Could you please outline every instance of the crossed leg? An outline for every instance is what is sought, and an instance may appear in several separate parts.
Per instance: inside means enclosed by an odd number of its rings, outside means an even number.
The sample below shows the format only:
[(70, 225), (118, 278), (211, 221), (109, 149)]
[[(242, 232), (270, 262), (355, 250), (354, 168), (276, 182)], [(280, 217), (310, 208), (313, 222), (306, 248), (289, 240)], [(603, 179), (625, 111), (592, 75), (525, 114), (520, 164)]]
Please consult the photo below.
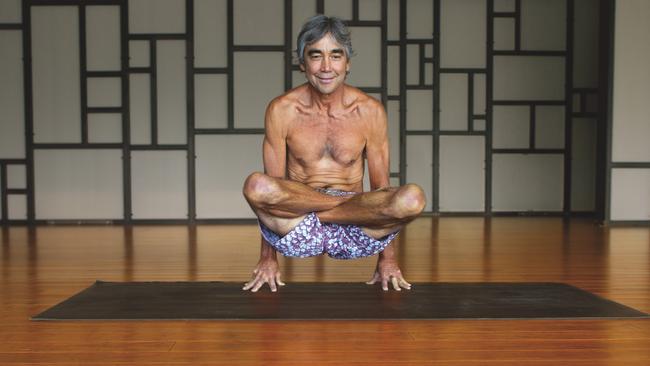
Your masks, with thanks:
[(399, 187), (391, 187), (375, 191), (340, 197), (328, 195), (317, 191), (303, 183), (271, 177), (262, 173), (253, 173), (246, 180), (244, 187), (244, 195), (261, 222), (279, 235), (284, 235), (291, 231), (309, 212), (315, 212), (321, 222), (356, 225), (373, 238), (381, 238), (400, 229), (419, 215), (425, 206), (425, 198), (422, 189), (412, 183)]

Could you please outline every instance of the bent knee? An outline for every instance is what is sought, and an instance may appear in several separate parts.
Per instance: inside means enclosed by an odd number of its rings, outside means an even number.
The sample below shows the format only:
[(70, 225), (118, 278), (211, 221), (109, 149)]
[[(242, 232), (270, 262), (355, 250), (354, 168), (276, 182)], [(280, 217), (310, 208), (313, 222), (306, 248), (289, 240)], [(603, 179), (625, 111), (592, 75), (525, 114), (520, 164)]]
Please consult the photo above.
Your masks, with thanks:
[(279, 200), (279, 187), (275, 179), (263, 173), (258, 172), (254, 172), (246, 178), (243, 189), (243, 193), (249, 203), (256, 206), (260, 206), (277, 203), (276, 201)]
[(391, 212), (393, 217), (402, 220), (408, 220), (413, 219), (421, 213), (426, 205), (426, 198), (422, 189), (417, 184), (406, 184), (398, 189), (395, 193), (391, 201)]

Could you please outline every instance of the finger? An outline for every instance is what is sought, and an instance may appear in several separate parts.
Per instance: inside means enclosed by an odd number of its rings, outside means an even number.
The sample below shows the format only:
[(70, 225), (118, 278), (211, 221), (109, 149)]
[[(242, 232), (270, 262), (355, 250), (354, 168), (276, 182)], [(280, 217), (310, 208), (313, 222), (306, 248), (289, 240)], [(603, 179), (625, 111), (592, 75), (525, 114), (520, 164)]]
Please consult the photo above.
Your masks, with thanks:
[(281, 281), (281, 275), (279, 272), (276, 276), (276, 280), (277, 284), (281, 286), (285, 286), (286, 285), (285, 283)]
[(276, 283), (274, 279), (270, 279), (266, 282), (268, 283), (272, 293), (277, 291), (277, 288)]
[(379, 277), (377, 273), (375, 273), (372, 278), (372, 279), (367, 282), (366, 283), (366, 284), (371, 285), (376, 283), (379, 279)]
[(382, 278), (382, 288), (384, 291), (388, 291), (388, 279), (386, 278)]
[(398, 280), (395, 276), (391, 277), (391, 282), (393, 286), (393, 288), (397, 291), (401, 291), (401, 289), (399, 285)]
[(407, 282), (407, 281), (402, 278), (401, 277), (399, 283), (401, 287), (410, 290), (411, 288), (411, 284)]
[(259, 280), (261, 276), (261, 275), (259, 272), (254, 278), (244, 285), (243, 290), (248, 290), (256, 284)]
[(252, 290), (250, 291), (255, 292), (257, 292), (263, 285), (263, 284), (267, 282), (267, 281), (263, 279), (258, 279), (256, 283)]

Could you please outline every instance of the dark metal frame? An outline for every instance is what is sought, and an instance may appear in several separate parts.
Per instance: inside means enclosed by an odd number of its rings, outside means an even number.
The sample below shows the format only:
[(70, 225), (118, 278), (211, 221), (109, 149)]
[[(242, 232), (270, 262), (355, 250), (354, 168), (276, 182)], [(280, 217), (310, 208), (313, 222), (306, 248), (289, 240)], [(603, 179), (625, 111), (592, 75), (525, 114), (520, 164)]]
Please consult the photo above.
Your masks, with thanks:
[[(19, 223), (15, 220), (8, 220), (6, 204), (8, 194), (25, 194), (27, 198), (28, 223), (117, 223), (121, 224), (208, 223), (230, 223), (251, 222), (247, 219), (196, 219), (195, 162), (195, 135), (264, 134), (262, 128), (235, 128), (234, 117), (234, 52), (282, 52), (285, 57), (285, 89), (291, 89), (292, 72), (299, 69), (292, 62), (292, 0), (284, 0), (285, 32), (284, 45), (270, 46), (243, 46), (233, 44), (233, 16), (234, 0), (227, 0), (227, 67), (211, 68), (194, 68), (194, 0), (185, 0), (186, 33), (174, 34), (129, 34), (127, 0), (22, 0), (23, 24), (0, 24), (0, 29), (18, 29), (23, 31), (26, 149), (25, 159), (0, 160), (0, 168), (4, 174), (7, 164), (25, 164), (27, 174), (27, 187), (23, 190), (14, 190), (6, 188), (6, 173), (0, 183), (2, 198), (2, 224)], [(433, 160), (433, 214), (494, 216), (513, 215), (574, 215), (570, 206), (570, 187), (571, 117), (595, 117), (601, 114), (585, 111), (586, 95), (598, 93), (599, 89), (572, 88), (572, 56), (573, 0), (567, 0), (567, 51), (527, 51), (520, 48), (521, 0), (515, 0), (515, 12), (493, 12), (494, 0), (487, 0), (487, 56), (485, 68), (440, 68), (440, 0), (433, 0), (434, 31), (430, 39), (408, 39), (406, 33), (406, 0), (400, 0), (400, 40), (387, 41), (387, 0), (381, 0), (381, 21), (362, 21), (359, 17), (359, 0), (352, 0), (353, 19), (346, 23), (351, 26), (379, 27), (381, 31), (381, 86), (361, 89), (367, 92), (381, 94), (382, 102), (399, 101), (400, 145), (399, 171), (389, 174), (393, 178), (400, 177), (400, 184), (406, 183), (406, 137), (412, 135), (426, 135), (432, 138)], [(35, 143), (33, 136), (31, 52), (31, 7), (40, 5), (72, 5), (80, 8), (80, 54), (82, 109), (81, 123), (82, 140), (79, 144)], [(35, 220), (34, 149), (69, 149), (121, 149), (123, 156), (123, 196), (124, 218), (120, 220)], [(492, 212), (492, 155), (499, 153), (530, 154), (563, 154), (565, 159), (564, 207), (562, 212)], [(187, 151), (188, 219), (158, 220), (132, 219), (131, 151), (159, 151), (180, 150)], [(485, 136), (485, 208), (483, 213), (439, 212), (439, 137), (456, 135)], [(566, 74), (565, 99), (556, 101), (495, 101), (492, 96), (493, 78), (493, 58), (500, 55), (560, 56), (565, 58)], [(184, 40), (186, 48), (187, 142), (183, 144), (159, 144), (157, 140), (156, 99), (156, 44), (157, 40)], [(120, 27), (121, 71), (86, 71), (85, 7), (90, 5), (117, 5), (120, 10)], [(218, 74), (227, 76), (228, 102), (227, 128), (196, 128), (194, 110), (194, 82), (197, 74)], [(531, 143), (529, 149), (492, 149), (492, 114), (494, 105), (528, 105), (531, 109)], [(468, 76), (468, 131), (445, 131), (440, 129), (440, 77), (441, 73), (462, 73)], [(149, 145), (131, 145), (129, 79), (133, 73), (148, 73), (151, 77), (152, 139)], [(565, 105), (565, 147), (561, 149), (538, 149), (534, 146), (535, 108), (539, 105)], [(406, 90), (424, 89), (433, 91), (433, 126), (431, 130), (417, 131), (406, 130)], [(117, 77), (121, 79), (122, 105), (118, 107), (87, 107), (86, 94), (88, 77)], [(122, 117), (122, 143), (89, 143), (88, 137), (87, 113), (120, 113)], [(515, 51), (497, 51), (492, 48), (494, 18), (515, 18)], [(387, 95), (387, 46), (399, 46), (400, 72), (399, 95)], [(129, 63), (129, 40), (148, 40), (150, 47), (150, 66), (142, 68), (130, 68)], [(406, 48), (407, 44), (418, 44), (420, 49), (420, 79), (417, 85), (406, 85)], [(474, 78), (478, 74), (485, 74), (486, 98), (486, 114), (475, 115), (473, 110)], [(611, 169), (625, 163), (611, 163), (611, 146), (608, 146), (606, 191), (608, 195)], [(580, 95), (582, 108), (579, 112), (572, 112), (572, 99), (574, 94)], [(424, 80), (424, 66), (433, 63), (433, 81)], [(425, 57), (424, 45), (433, 45), (433, 57)], [(485, 120), (485, 130), (476, 130), (473, 124), (478, 120)], [(316, 0), (316, 12), (324, 12), (324, 0)]]

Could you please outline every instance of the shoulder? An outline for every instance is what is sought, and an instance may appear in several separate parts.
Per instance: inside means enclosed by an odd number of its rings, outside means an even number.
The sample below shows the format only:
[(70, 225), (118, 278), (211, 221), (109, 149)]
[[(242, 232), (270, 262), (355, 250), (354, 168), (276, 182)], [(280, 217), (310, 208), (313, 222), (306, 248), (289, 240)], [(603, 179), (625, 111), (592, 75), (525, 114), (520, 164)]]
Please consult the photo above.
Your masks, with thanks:
[(303, 96), (304, 92), (301, 87), (297, 87), (286, 92), (270, 101), (266, 109), (266, 128), (287, 124), (297, 112), (297, 110), (301, 104), (301, 100)]
[(385, 110), (381, 101), (357, 88), (346, 85), (346, 94), (350, 100), (350, 103), (356, 105), (362, 118), (370, 120), (381, 119), (385, 117)]

